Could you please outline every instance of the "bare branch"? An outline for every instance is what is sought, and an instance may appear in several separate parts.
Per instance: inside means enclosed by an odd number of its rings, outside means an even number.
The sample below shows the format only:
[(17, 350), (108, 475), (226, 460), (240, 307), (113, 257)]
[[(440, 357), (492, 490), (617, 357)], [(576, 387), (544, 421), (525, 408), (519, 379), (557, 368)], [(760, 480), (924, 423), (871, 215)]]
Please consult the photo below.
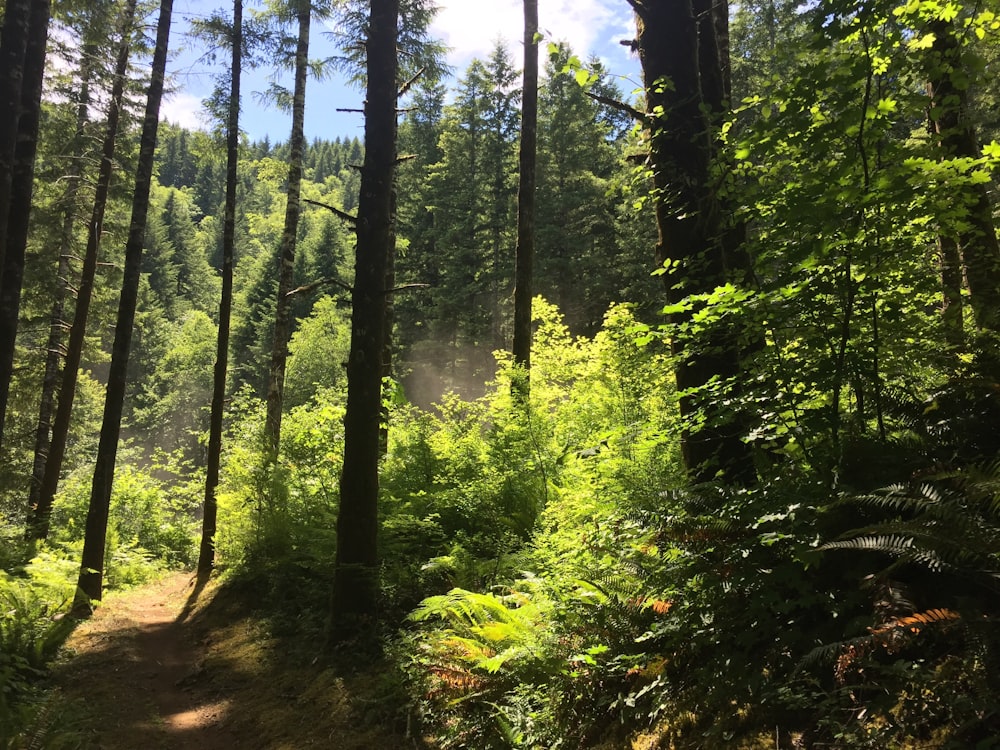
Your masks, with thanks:
[(599, 94), (589, 91), (585, 91), (586, 95), (596, 101), (604, 105), (627, 114), (632, 118), (640, 122), (645, 121), (647, 117), (646, 113), (640, 111), (624, 102)]
[(311, 292), (320, 287), (327, 285), (332, 285), (337, 286), (349, 292), (353, 292), (353, 288), (349, 285), (335, 278), (327, 277), (299, 287), (286, 293), (286, 297), (291, 297), (298, 294)]
[(402, 155), (398, 155), (396, 159), (396, 164), (400, 164), (417, 158), (417, 154), (404, 154)]
[(357, 218), (331, 205), (317, 201), (308, 199), (303, 199), (303, 202), (324, 208), (332, 212), (339, 218), (351, 225), (352, 227), (356, 227), (357, 223)]
[(336, 110), (337, 112), (352, 113), (358, 113), (365, 114), (365, 109), (350, 108), (337, 108)]
[(427, 67), (422, 67), (406, 82), (400, 88), (397, 93), (397, 99), (403, 97), (424, 73)]
[(387, 290), (385, 294), (393, 294), (397, 292), (417, 289), (430, 288), (431, 284), (421, 283), (414, 283), (410, 284), (407, 284)]

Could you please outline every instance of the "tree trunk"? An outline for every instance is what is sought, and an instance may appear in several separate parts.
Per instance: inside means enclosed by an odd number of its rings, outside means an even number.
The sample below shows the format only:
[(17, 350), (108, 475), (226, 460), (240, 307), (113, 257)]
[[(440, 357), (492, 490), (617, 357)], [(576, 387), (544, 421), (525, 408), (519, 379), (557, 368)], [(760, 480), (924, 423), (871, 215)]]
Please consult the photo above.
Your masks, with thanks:
[(9, 202), (9, 213), (4, 241), (5, 247), (0, 275), (0, 446), (2, 446), (5, 420), (12, 374), (26, 251), (32, 202), (35, 157), (37, 149), (42, 87), (44, 74), (50, 10), (49, 0), (34, 0), (31, 5), (22, 72), (20, 106), (11, 182), (11, 196)]
[(79, 367), (81, 361), (107, 202), (113, 172), (116, 142), (127, 73), (137, 0), (129, 0), (123, 12), (121, 27), (121, 38), (117, 56), (115, 73), (91, 218), (88, 227), (88, 237), (77, 295), (73, 320), (68, 340), (51, 440), (39, 489), (38, 500), (33, 513), (32, 525), (35, 538), (40, 539), (47, 537), (50, 513), (57, 489), (69, 433)]
[(538, 48), (536, 38), (538, 26), (538, 13), (537, 0), (524, 0), (524, 55), (521, 133), (519, 157), (519, 184), (517, 204), (517, 240), (515, 260), (513, 354), (515, 364), (523, 370), (515, 374), (514, 393), (523, 398), (528, 396), (530, 384), (531, 324), (532, 283), (535, 242), (535, 201), (538, 103)]
[(964, 304), (962, 296), (962, 289), (964, 285), (964, 275), (961, 251), (958, 242), (950, 236), (942, 234), (938, 236), (939, 264), (942, 287), (942, 321), (946, 343), (955, 350), (962, 350), (965, 345), (964, 318)]
[(396, 155), (397, 44), (399, 0), (372, 0), (367, 45), (367, 98), (365, 108), (365, 151), (358, 214), (355, 282), (352, 297), (352, 336), (348, 367), (348, 391), (345, 421), (345, 442), (337, 532), (338, 543), (332, 601), (332, 640), (336, 642), (376, 635), (373, 627), (377, 614), (378, 574), (377, 544), (379, 433), (382, 369), (382, 349), (385, 336), (385, 277), (393, 235), (393, 185)]
[[(394, 378), (393, 365), (394, 344), (393, 337), (393, 329), (395, 321), (395, 296), (392, 291), (396, 285), (396, 273), (395, 268), (396, 254), (395, 249), (396, 241), (395, 224), (393, 223), (389, 243), (390, 249), (386, 260), (385, 297), (385, 313), (384, 332), (382, 352), (382, 382)], [(388, 440), (389, 406), (384, 398), (380, 418), (379, 448), (380, 458), (385, 456), (388, 451)], [(393, 189), (391, 212), (394, 218), (396, 214), (397, 200), (395, 189)]]
[(240, 84), (243, 44), (242, 21), (242, 0), (233, 0), (232, 51), (230, 78), (230, 95), (227, 122), (227, 164), (223, 235), (222, 282), (210, 421), (202, 534), (198, 563), (198, 579), (203, 580), (209, 576), (214, 563), (217, 516), (217, 501), (216, 492), (219, 480), (224, 406), (228, 364), (228, 354), (233, 292), (233, 265), (235, 238), (235, 219), (238, 179)]
[(95, 467), (74, 613), (80, 615), (89, 612), (90, 600), (101, 600), (107, 525), (126, 386), (128, 361), (137, 303), (141, 264), (153, 170), (161, 101), (163, 90), (173, 0), (161, 0), (156, 41), (139, 152), (129, 231), (125, 252), (123, 279), (111, 359), (102, 425)]
[(287, 200), (284, 227), (280, 246), (279, 275), (274, 332), (268, 385), (265, 428), (272, 459), (276, 458), (279, 452), (283, 399), (283, 389), (288, 352), (288, 344), (292, 328), (290, 292), (293, 288), (294, 261), (300, 210), (300, 198), (303, 154), (305, 142), (304, 131), (305, 95), (308, 67), (309, 39), (311, 4), (308, 0), (297, 0), (300, 4), (298, 11), (299, 36), (296, 49), (292, 128), (289, 144), (290, 149)]
[[(710, 115), (725, 90), (725, 77), (718, 51), (718, 29), (710, 13), (706, 18), (706, 0), (698, 0), (698, 14), (692, 0), (629, 0), (636, 12), (638, 51), (644, 79), (654, 190), (654, 206), (658, 231), (656, 262), (667, 269), (663, 279), (669, 303), (678, 304), (692, 295), (709, 293), (727, 282), (726, 233), (720, 203), (708, 183), (716, 145)], [(682, 419), (686, 425), (682, 438), (682, 451), (686, 467), (697, 482), (718, 478), (741, 482), (753, 481), (754, 471), (750, 449), (742, 440), (740, 419), (722, 406), (719, 395), (700, 392), (716, 380), (730, 384), (739, 377), (739, 344), (727, 331), (715, 331), (684, 340), (675, 337), (673, 347), (677, 356), (676, 377)], [(675, 324), (690, 323), (694, 309), (671, 315)], [(708, 89), (708, 100), (702, 87), (703, 78)]]
[[(63, 220), (59, 237), (58, 263), (46, 350), (45, 367), (36, 428), (32, 480), (29, 489), (27, 539), (45, 539), (48, 532), (48, 520), (51, 504), (42, 510), (39, 504), (43, 479), (50, 448), (52, 419), (60, 378), (60, 365), (64, 360), (64, 342), (67, 325), (65, 319), (67, 298), (71, 290), (69, 281), (70, 261), (76, 223), (78, 193), (83, 174), (83, 163), (86, 152), (85, 131), (89, 121), (90, 91), (98, 47), (95, 43), (84, 44), (81, 56), (81, 76), (73, 154), (66, 179), (66, 186), (62, 199), (64, 206)], [(91, 32), (98, 23), (91, 20)]]
[[(939, 113), (933, 124), (944, 158), (976, 158), (980, 156), (975, 130), (968, 116), (968, 92), (966, 86), (955, 84), (955, 74), (962, 72), (962, 51), (952, 22), (937, 20), (929, 26), (935, 37), (931, 52), (932, 56), (930, 89), (932, 111)], [(978, 184), (969, 187), (967, 229), (956, 238), (962, 257), (970, 291), (970, 302), (978, 328), (1000, 333), (1000, 247), (998, 243), (987, 185)], [(953, 304), (956, 296), (955, 282), (960, 277), (948, 266), (949, 260), (946, 256), (943, 261), (951, 276), (942, 278), (946, 301)], [(954, 329), (954, 320), (949, 323)]]
[(30, 0), (8, 0), (4, 9), (3, 27), (0, 31), (0, 282), (2, 280), (6, 243), (7, 223), (9, 218), (12, 183), (20, 110), (24, 60), (29, 32)]

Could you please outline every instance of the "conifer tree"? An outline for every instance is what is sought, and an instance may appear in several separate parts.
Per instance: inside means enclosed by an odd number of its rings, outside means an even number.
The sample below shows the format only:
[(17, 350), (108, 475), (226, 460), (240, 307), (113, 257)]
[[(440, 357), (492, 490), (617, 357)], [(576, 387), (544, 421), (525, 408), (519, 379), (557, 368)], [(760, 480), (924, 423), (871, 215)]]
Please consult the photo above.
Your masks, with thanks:
[(226, 122), (226, 186), (223, 227), (222, 272), (222, 288), (220, 297), (216, 357), (214, 368), (203, 512), (202, 533), (197, 567), (199, 579), (206, 579), (214, 565), (217, 522), (217, 491), (221, 461), (223, 417), (227, 378), (231, 314), (232, 310), (236, 207), (238, 180), (240, 91), (243, 54), (243, 13), (242, 0), (234, 0), (230, 43), (231, 55), (229, 78), (228, 107)]
[(0, 255), (0, 445), (2, 447), (10, 385), (13, 372), (16, 339), (32, 202), (35, 157), (37, 148), (50, 9), (50, 0), (35, 0), (31, 3), (21, 71), (21, 89), (17, 106), (17, 130), (10, 181), (11, 193), (7, 208), (9, 214), (0, 240), (4, 250)]
[[(730, 281), (730, 269), (741, 270), (738, 248), (728, 246), (720, 201), (711, 184), (711, 172), (716, 155), (715, 116), (726, 104), (728, 63), (722, 36), (728, 22), (728, 4), (704, 0), (628, 0), (636, 13), (637, 31), (636, 44), (643, 73), (657, 229), (656, 262), (667, 271), (663, 277), (668, 301), (675, 306), (671, 321), (683, 327), (695, 313), (685, 302), (691, 295), (709, 293)], [(755, 474), (750, 448), (743, 440), (741, 418), (724, 403), (727, 399), (704, 393), (713, 381), (738, 387), (741, 364), (738, 332), (719, 329), (686, 340), (675, 334), (676, 376), (682, 417), (687, 422), (681, 445), (687, 469), (697, 481), (709, 481), (720, 473), (733, 482), (752, 482)]]
[(153, 175), (160, 106), (163, 92), (172, 10), (172, 0), (161, 0), (156, 39), (141, 137), (128, 238), (125, 250), (124, 271), (98, 451), (94, 471), (74, 613), (79, 616), (88, 614), (91, 601), (102, 598), (107, 526), (125, 395), (129, 355), (139, 287), (142, 254), (150, 192)]
[(344, 457), (340, 485), (340, 505), (337, 523), (337, 545), (332, 603), (333, 640), (338, 643), (357, 637), (375, 638), (373, 626), (377, 610), (378, 576), (378, 553), (379, 431), (382, 397), (382, 357), (385, 334), (385, 282), (388, 257), (393, 249), (393, 187), (396, 159), (397, 115), (397, 48), (400, 0), (372, 0), (365, 48), (367, 91), (365, 110), (365, 151), (357, 228), (357, 259), (353, 292), (351, 349), (348, 364), (348, 393), (345, 420)]
[(519, 390), (523, 387), (523, 395), (527, 395), (531, 353), (531, 308), (535, 243), (535, 202), (538, 102), (538, 13), (537, 0), (523, 0), (524, 28), (524, 61), (521, 108), (521, 129), (519, 159), (519, 184), (517, 200), (517, 240), (515, 258), (514, 291), (514, 318), (512, 351), (515, 363), (522, 368), (523, 386), (514, 386)]
[(293, 0), (291, 7), (297, 19), (298, 37), (295, 55), (295, 79), (292, 103), (292, 128), (289, 143), (290, 153), (288, 161), (287, 199), (284, 225), (279, 253), (278, 281), (274, 328), (266, 399), (267, 407), (265, 430), (271, 453), (276, 456), (279, 450), (283, 400), (284, 381), (292, 323), (290, 291), (293, 287), (296, 243), (300, 213), (300, 195), (305, 144), (304, 127), (306, 83), (308, 74), (309, 34), (312, 11), (311, 0)]
[(115, 162), (116, 146), (127, 75), (132, 36), (134, 29), (137, 0), (128, 0), (122, 12), (119, 43), (111, 95), (106, 121), (101, 158), (82, 269), (77, 291), (73, 319), (67, 344), (51, 439), (39, 487), (37, 503), (32, 506), (31, 532), (35, 538), (41, 539), (47, 537), (49, 518), (57, 489), (68, 439), (79, 366), (81, 362), (107, 204)]

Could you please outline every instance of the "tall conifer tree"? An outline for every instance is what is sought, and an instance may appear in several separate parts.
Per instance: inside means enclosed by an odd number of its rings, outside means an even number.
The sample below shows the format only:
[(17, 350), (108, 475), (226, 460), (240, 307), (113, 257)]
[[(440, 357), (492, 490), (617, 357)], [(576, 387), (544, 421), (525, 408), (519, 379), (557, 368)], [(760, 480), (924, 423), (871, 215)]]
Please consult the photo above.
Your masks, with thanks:
[(337, 546), (332, 604), (333, 640), (338, 642), (365, 635), (374, 636), (373, 622), (377, 614), (378, 558), (379, 427), (381, 412), (382, 357), (385, 334), (385, 281), (388, 257), (393, 249), (393, 188), (396, 160), (397, 117), (397, 52), (399, 0), (371, 0), (367, 42), (367, 94), (365, 108), (365, 154), (361, 172), (362, 183), (357, 224), (357, 256), (353, 294), (351, 349), (348, 364), (348, 390), (345, 426), (343, 467), (340, 483), (340, 506), (337, 524)]
[(122, 12), (120, 38), (106, 124), (99, 170), (80, 280), (77, 286), (76, 303), (64, 361), (51, 438), (39, 484), (37, 500), (32, 503), (29, 535), (41, 540), (48, 535), (49, 518), (57, 489), (68, 439), (79, 368), (82, 356), (108, 199), (115, 162), (116, 146), (138, 0), (128, 0)]
[(99, 445), (94, 471), (74, 614), (82, 615), (88, 614), (91, 601), (102, 598), (107, 526), (125, 395), (128, 363), (139, 288), (142, 254), (153, 171), (160, 109), (164, 85), (173, 0), (161, 0), (155, 45), (140, 144), (128, 237), (125, 250), (124, 269)]

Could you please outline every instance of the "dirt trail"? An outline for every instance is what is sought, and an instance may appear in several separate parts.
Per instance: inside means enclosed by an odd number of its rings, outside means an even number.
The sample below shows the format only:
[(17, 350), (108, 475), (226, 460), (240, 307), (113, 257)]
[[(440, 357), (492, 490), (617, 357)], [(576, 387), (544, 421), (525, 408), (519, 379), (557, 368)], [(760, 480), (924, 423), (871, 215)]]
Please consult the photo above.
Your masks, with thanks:
[(190, 748), (194, 750), (225, 750), (237, 746), (236, 739), (226, 728), (230, 700), (204, 677), (205, 643), (184, 623), (191, 606), (197, 602), (191, 573), (174, 573), (152, 585), (109, 597), (89, 621), (78, 627), (67, 644), (70, 657), (57, 671), (56, 678), (67, 698), (80, 700), (94, 719), (92, 747), (108, 750), (136, 750), (148, 748)]
[(296, 636), (284, 641), (274, 636), (260, 613), (247, 605), (253, 595), (210, 585), (199, 591), (190, 573), (176, 573), (146, 587), (108, 597), (91, 619), (78, 627), (67, 644), (66, 655), (53, 669), (54, 681), (66, 698), (85, 713), (82, 723), (86, 750), (302, 750), (309, 747), (337, 750), (409, 750), (421, 744), (407, 732), (408, 709), (386, 664), (370, 664), (366, 672), (341, 671), (323, 663), (321, 647)]

